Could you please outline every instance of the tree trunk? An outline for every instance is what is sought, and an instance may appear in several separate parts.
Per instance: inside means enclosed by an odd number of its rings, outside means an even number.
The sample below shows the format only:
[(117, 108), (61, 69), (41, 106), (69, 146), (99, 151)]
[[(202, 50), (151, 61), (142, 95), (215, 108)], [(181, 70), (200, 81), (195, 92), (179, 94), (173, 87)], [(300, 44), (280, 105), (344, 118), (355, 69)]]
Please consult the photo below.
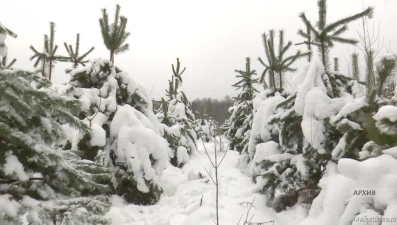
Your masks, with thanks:
[(43, 59), (42, 64), (42, 76), (45, 77), (46, 77), (45, 74), (45, 66), (46, 64), (45, 59)]
[(280, 70), (279, 74), (280, 78), (279, 76), (280, 81), (279, 84), (280, 84), (279, 91), (281, 93), (283, 89), (282, 86), (283, 86), (282, 79), (282, 74)]
[(52, 60), (49, 60), (49, 79), (51, 82), (52, 68)]
[(111, 50), (110, 53), (110, 60), (112, 63), (113, 65), (114, 63), (114, 50)]
[(326, 72), (328, 72), (327, 63), (326, 56), (327, 58), (326, 54), (326, 50), (325, 47), (326, 49), (324, 42), (321, 42), (321, 46), (319, 47), (321, 47), (322, 61), (323, 64)]
[(275, 75), (274, 71), (272, 70), (268, 71), (270, 72), (271, 80), (270, 81), (272, 86), (272, 90), (276, 90)]

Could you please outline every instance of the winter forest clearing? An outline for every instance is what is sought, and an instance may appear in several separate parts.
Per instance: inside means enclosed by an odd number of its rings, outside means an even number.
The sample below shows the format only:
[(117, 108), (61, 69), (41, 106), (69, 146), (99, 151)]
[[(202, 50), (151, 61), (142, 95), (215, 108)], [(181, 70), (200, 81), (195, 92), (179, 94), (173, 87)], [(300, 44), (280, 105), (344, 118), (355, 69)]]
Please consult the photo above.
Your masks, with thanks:
[[(213, 224), (215, 216), (215, 200), (215, 187), (205, 170), (206, 167), (208, 171), (212, 167), (204, 150), (202, 143), (198, 143), (198, 154), (192, 157), (191, 161), (181, 169), (171, 166), (164, 169), (163, 178), (166, 183), (165, 188), (166, 197), (162, 198), (156, 205), (143, 207), (132, 205), (124, 205), (121, 198), (114, 198), (113, 207), (108, 214), (113, 218), (114, 224), (168, 224), (173, 225), (190, 224), (194, 225), (207, 224)], [(303, 219), (305, 215), (305, 208), (299, 207), (290, 211), (277, 214), (272, 210), (266, 207), (264, 196), (255, 192), (255, 185), (247, 175), (242, 173), (238, 167), (240, 158), (238, 152), (229, 152), (225, 157), (219, 172), (219, 199), (220, 203), (219, 208), (220, 221), (225, 224), (236, 224), (242, 216), (240, 224), (246, 219), (248, 210), (250, 210), (248, 220), (253, 216), (251, 223), (262, 222), (269, 222), (266, 224), (295, 224)], [(214, 148), (213, 143), (205, 144), (211, 158), (214, 159)], [(253, 207), (249, 209), (250, 203), (253, 203)]]
[[(208, 60), (204, 65), (187, 57), (187, 67), (183, 57), (175, 56), (173, 61), (167, 62), (168, 70), (155, 79), (164, 82), (165, 90), (159, 95), (139, 80), (145, 77), (130, 72), (131, 68), (142, 66), (123, 62), (122, 56), (139, 49), (132, 41), (137, 30), (131, 30), (129, 16), (128, 10), (122, 11), (123, 2), (116, 4), (112, 15), (106, 7), (96, 12), (97, 34), (103, 44), (96, 46), (80, 49), (80, 38), (90, 32), (76, 33), (74, 44), (59, 45), (55, 22), (49, 22), (49, 31), (40, 42), (35, 42), (27, 48), (31, 55), (27, 56), (18, 41), (27, 39), (11, 26), (30, 28), (19, 23), (0, 23), (0, 225), (270, 225), (390, 225), (397, 224), (397, 58), (392, 48), (396, 43), (386, 44), (385, 39), (396, 40), (396, 36), (382, 38), (379, 26), (372, 21), (387, 13), (384, 7), (397, 4), (387, 0), (377, 3), (385, 12), (363, 3), (350, 16), (336, 10), (334, 5), (341, 7), (342, 2), (321, 0), (302, 0), (302, 11), (294, 17), (300, 27), (267, 27), (261, 33), (260, 56), (240, 57), (238, 66), (226, 61), (221, 65)], [(215, 70), (230, 66), (230, 86), (236, 90), (232, 93), (219, 93), (223, 98), (215, 98), (207, 88), (216, 82), (217, 77), (210, 73), (212, 80), (200, 79), (193, 69), (197, 65)], [(192, 82), (202, 87), (200, 98), (193, 99), (188, 85)], [(12, 60), (13, 51), (23, 51), (22, 58), (29, 58), (33, 67), (28, 69), (19, 57)], [(219, 43), (211, 47), (202, 36), (197, 51), (221, 47)], [(250, 54), (239, 48), (236, 35), (230, 52), (238, 50), (239, 54)], [(101, 57), (92, 57), (100, 47), (107, 50)], [(297, 38), (290, 42), (288, 34), (296, 32)], [(354, 25), (359, 27), (356, 33), (349, 32)], [(336, 51), (338, 46), (344, 46), (344, 52)], [(243, 5), (229, 2), (238, 9)], [(289, 21), (288, 14), (284, 14), (283, 20)], [(0, 22), (13, 20), (1, 17)], [(147, 58), (157, 58), (157, 53)], [(149, 71), (157, 66), (149, 65)]]

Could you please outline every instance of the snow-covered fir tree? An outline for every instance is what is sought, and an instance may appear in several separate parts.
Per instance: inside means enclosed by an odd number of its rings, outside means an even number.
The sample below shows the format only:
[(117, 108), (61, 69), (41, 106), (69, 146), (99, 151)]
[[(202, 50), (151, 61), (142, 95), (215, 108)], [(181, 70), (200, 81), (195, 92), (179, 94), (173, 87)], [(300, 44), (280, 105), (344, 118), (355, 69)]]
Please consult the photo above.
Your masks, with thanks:
[(169, 82), (169, 88), (166, 92), (167, 96), (167, 101), (162, 97), (161, 105), (156, 115), (161, 123), (161, 132), (168, 142), (172, 150), (171, 161), (172, 165), (181, 167), (190, 160), (189, 155), (195, 154), (197, 150), (197, 135), (196, 130), (195, 117), (191, 109), (191, 104), (184, 92), (180, 90), (182, 83), (182, 75), (186, 68), (181, 70), (179, 59), (177, 59), (177, 63), (175, 67), (172, 63), (172, 69), (173, 73), (172, 78)]
[[(341, 158), (337, 163), (330, 162), (327, 167), (327, 171), (319, 183), (321, 190), (320, 194), (314, 200), (308, 218), (302, 221), (300, 225), (312, 224), (312, 221), (315, 220), (322, 224), (337, 224), (344, 225), (366, 223), (370, 223), (371, 217), (373, 224), (381, 224), (380, 222), (393, 224), (397, 214), (397, 207), (395, 194), (396, 183), (397, 141), (397, 107), (392, 105), (384, 105), (379, 108), (366, 127), (362, 126), (363, 130), (367, 130), (369, 141), (363, 146), (358, 159)], [(355, 102), (349, 102), (341, 112), (345, 112), (348, 108), (352, 109), (351, 115), (357, 114), (361, 111), (364, 116), (373, 115), (365, 112), (372, 105), (376, 104), (376, 101), (365, 102), (363, 99)], [(357, 194), (357, 190), (368, 190), (373, 194), (361, 196)], [(353, 126), (360, 126), (358, 123)], [(345, 145), (349, 145), (348, 141)]]
[[(73, 114), (80, 112), (81, 108), (80, 103), (74, 99), (63, 97), (47, 89), (51, 84), (47, 79), (30, 72), (19, 70), (0, 70), (0, 198), (1, 202), (0, 211), (0, 224), (22, 224), (22, 217), (26, 216), (28, 224), (108, 224), (108, 220), (103, 217), (110, 205), (99, 194), (107, 192), (107, 186), (99, 182), (109, 177), (110, 173), (102, 166), (89, 161), (83, 160), (71, 150), (63, 150), (57, 147), (64, 139), (66, 135), (63, 129), (65, 123), (84, 134), (89, 128)], [(96, 193), (97, 197), (90, 197), (90, 193)]]
[(89, 66), (71, 71), (71, 80), (67, 85), (54, 87), (59, 92), (77, 99), (83, 104), (83, 110), (79, 114), (79, 118), (85, 121), (90, 128), (91, 132), (84, 134), (72, 130), (65, 145), (78, 152), (82, 158), (96, 161), (110, 168), (112, 174), (110, 182), (113, 192), (123, 197), (127, 202), (139, 204), (153, 204), (158, 200), (162, 192), (158, 177), (162, 174), (170, 153), (167, 141), (161, 137), (159, 122), (152, 110), (152, 102), (146, 90), (129, 75), (116, 67), (108, 60), (97, 59)]
[(217, 123), (213, 118), (209, 117), (209, 118), (206, 119), (206, 118), (197, 119), (196, 122), (196, 128), (197, 128), (196, 132), (198, 136), (201, 140), (205, 142), (209, 142), (213, 141), (214, 131), (214, 130), (217, 125)]
[[(362, 85), (357, 81), (336, 71), (329, 69), (328, 53), (334, 42), (353, 44), (358, 42), (338, 36), (347, 30), (346, 24), (361, 17), (371, 15), (373, 9), (369, 8), (363, 12), (330, 24), (326, 24), (326, 0), (318, 0), (319, 14), (318, 30), (307, 20), (304, 12), (300, 15), (306, 26), (307, 33), (300, 30), (299, 34), (312, 42), (307, 44), (310, 50), (313, 44), (318, 47), (320, 61), (316, 58), (299, 73), (292, 81), (292, 89), (282, 95), (277, 93), (272, 96), (267, 90), (257, 97), (258, 103), (254, 105), (255, 109), (254, 121), (249, 148), (250, 156), (252, 160), (250, 169), (253, 179), (257, 182), (259, 191), (267, 195), (271, 201), (270, 205), (278, 211), (286, 209), (286, 207), (294, 205), (298, 202), (309, 203), (317, 196), (320, 190), (318, 184), (329, 163), (346, 157), (358, 159), (359, 151), (368, 140), (365, 133), (359, 125), (340, 117), (341, 110), (347, 111), (351, 108), (343, 109), (345, 105), (351, 101), (357, 101), (361, 98), (365, 98)], [(334, 34), (326, 33), (331, 30), (336, 30)]]
[[(292, 81), (293, 86), (291, 91), (285, 98), (279, 94), (269, 95), (270, 91), (265, 91), (254, 100), (254, 120), (251, 133), (249, 151), (252, 161), (250, 167), (251, 173), (258, 186), (259, 191), (267, 195), (271, 201), (270, 205), (278, 211), (282, 210), (297, 203), (311, 203), (321, 190), (319, 184), (320, 180), (328, 169), (332, 170), (330, 163), (337, 162), (342, 158), (361, 159), (365, 157), (380, 155), (383, 150), (396, 145), (395, 133), (393, 133), (393, 122), (384, 119), (377, 122), (375, 114), (379, 108), (392, 102), (381, 98), (377, 94), (379, 89), (375, 88), (369, 92), (365, 90), (365, 86), (354, 79), (334, 71), (327, 72), (331, 76), (324, 76), (325, 72), (324, 67), (318, 59), (314, 59), (310, 65), (306, 66)], [(335, 90), (326, 88), (324, 77), (332, 77), (337, 85)], [(385, 128), (383, 133), (379, 132), (379, 126)], [(384, 71), (378, 63), (380, 72)]]
[[(355, 123), (339, 119), (340, 115), (351, 108), (345, 105), (351, 101), (357, 102), (365, 96), (359, 83), (353, 79), (333, 71), (327, 73), (337, 79), (337, 91), (327, 89), (323, 79), (325, 72), (324, 67), (318, 59), (314, 58), (310, 65), (306, 66), (292, 81), (293, 85), (291, 93), (284, 97), (278, 94), (273, 97), (263, 97), (254, 105), (256, 113), (254, 119), (253, 129), (249, 148), (250, 156), (253, 160), (250, 167), (254, 179), (258, 184), (259, 191), (268, 195), (274, 208), (279, 211), (298, 202), (310, 203), (319, 193), (318, 183), (323, 175), (328, 163), (345, 157), (358, 158), (358, 153), (367, 141), (365, 133), (360, 132), (361, 128)], [(328, 96), (338, 94), (333, 98)]]
[(254, 78), (256, 71), (251, 69), (250, 58), (246, 58), (246, 66), (245, 71), (239, 70), (235, 70), (239, 75), (235, 76), (240, 79), (238, 82), (233, 85), (237, 90), (241, 90), (235, 100), (234, 106), (229, 109), (229, 113), (230, 115), (226, 121), (228, 123), (223, 125), (223, 129), (226, 129), (225, 136), (229, 141), (230, 145), (230, 149), (246, 153), (248, 146), (252, 123), (253, 117), (253, 99), (258, 91), (256, 89), (254, 86), (258, 83), (258, 78)]

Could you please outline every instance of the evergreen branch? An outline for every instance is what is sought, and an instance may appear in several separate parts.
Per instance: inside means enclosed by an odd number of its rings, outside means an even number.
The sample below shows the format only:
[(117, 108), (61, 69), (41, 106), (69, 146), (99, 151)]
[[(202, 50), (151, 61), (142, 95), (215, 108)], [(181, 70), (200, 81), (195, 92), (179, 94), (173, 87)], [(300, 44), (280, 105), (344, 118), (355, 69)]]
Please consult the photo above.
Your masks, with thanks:
[(115, 54), (118, 54), (123, 53), (129, 50), (129, 44), (127, 43), (123, 45), (122, 46), (115, 50)]
[(318, 3), (319, 13), (319, 17), (318, 26), (319, 30), (324, 30), (324, 29), (326, 25), (326, 21), (327, 9), (326, 0), (319, 0)]
[(90, 54), (95, 48), (93, 46), (91, 49), (81, 56), (77, 58), (78, 61), (83, 62), (82, 60)]
[(346, 44), (350, 44), (354, 45), (358, 43), (358, 41), (357, 40), (344, 38), (338, 37), (331, 37), (331, 40), (336, 42)]
[(333, 33), (331, 36), (334, 37), (339, 35), (343, 33), (348, 30), (348, 27), (346, 23), (345, 25), (344, 25)]
[(331, 24), (324, 28), (324, 32), (329, 32), (335, 29), (340, 26), (342, 26), (353, 21), (361, 18), (365, 16), (367, 16), (371, 18), (374, 12), (374, 11), (373, 7), (368, 7), (367, 9), (362, 12), (358, 13), (354, 15), (340, 20)]
[(72, 59), (73, 57), (73, 56), (69, 48), (69, 47), (66, 42), (64, 42), (64, 46), (67, 52)]
[[(50, 44), (49, 48), (50, 46), (49, 50), (50, 48), (49, 52), (53, 52), (50, 54), (55, 54), (55, 51), (57, 50), (52, 51), (54, 48), (55, 28), (55, 24), (54, 22), (50, 22), (50, 39), (49, 37), (50, 43)], [(55, 50), (57, 47), (56, 45)]]
[(297, 34), (303, 37), (304, 38), (309, 38), (309, 36), (301, 29), (299, 29)]
[(317, 38), (319, 35), (319, 34), (316, 29), (315, 29), (311, 23), (307, 18), (305, 14), (305, 13), (302, 12), (299, 16), (302, 20), (303, 22), (315, 35)]

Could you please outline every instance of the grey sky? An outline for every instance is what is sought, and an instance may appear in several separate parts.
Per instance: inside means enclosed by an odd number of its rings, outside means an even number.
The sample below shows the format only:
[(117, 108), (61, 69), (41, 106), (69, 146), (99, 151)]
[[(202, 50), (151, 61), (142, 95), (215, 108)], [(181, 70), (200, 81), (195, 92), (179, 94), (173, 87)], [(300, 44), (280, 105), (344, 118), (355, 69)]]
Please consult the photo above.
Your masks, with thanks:
[[(235, 91), (231, 85), (236, 81), (234, 69), (244, 69), (245, 57), (251, 57), (253, 63), (252, 67), (260, 74), (264, 69), (257, 61), (258, 56), (264, 57), (261, 34), (270, 29), (284, 29), (288, 40), (296, 42), (302, 41), (296, 34), (298, 28), (303, 26), (297, 15), (304, 10), (311, 21), (317, 21), (317, 0), (224, 0), (203, 0), (199, 1), (175, 0), (151, 1), (122, 0), (118, 1), (104, 0), (1, 0), (0, 19), (3, 24), (18, 34), (18, 39), (7, 38), (6, 42), (9, 48), (9, 58), (18, 58), (15, 68), (33, 69), (33, 62), (28, 61), (33, 52), (28, 48), (31, 44), (38, 49), (42, 49), (44, 34), (49, 32), (49, 21), (56, 22), (56, 43), (59, 47), (58, 54), (66, 54), (63, 44), (64, 41), (74, 45), (77, 32), (81, 34), (80, 49), (85, 52), (94, 45), (95, 49), (90, 58), (108, 58), (109, 54), (102, 42), (98, 21), (102, 8), (107, 8), (112, 22), (116, 2), (121, 5), (121, 14), (128, 18), (127, 30), (132, 33), (128, 41), (131, 51), (115, 56), (115, 64), (126, 71), (149, 90), (155, 98), (163, 96), (172, 73), (171, 66), (179, 56), (182, 65), (187, 67), (182, 88), (191, 100), (198, 97), (209, 97), (222, 98), (226, 95), (235, 96)], [(363, 2), (367, 6), (371, 5), (375, 7), (375, 16), (371, 22), (381, 23), (381, 35), (396, 53), (397, 47), (397, 26), (395, 13), (397, 9), (397, 0), (328, 0), (328, 21), (332, 22), (336, 19), (353, 14), (361, 10)], [(342, 70), (348, 69), (344, 57), (348, 57), (348, 49), (354, 52), (354, 47), (337, 45), (331, 53), (331, 57), (339, 57)], [(54, 83), (61, 83), (69, 80), (64, 71), (69, 65), (58, 63), (55, 70)], [(347, 37), (357, 37), (356, 30), (361, 28), (357, 22), (350, 26)]]

